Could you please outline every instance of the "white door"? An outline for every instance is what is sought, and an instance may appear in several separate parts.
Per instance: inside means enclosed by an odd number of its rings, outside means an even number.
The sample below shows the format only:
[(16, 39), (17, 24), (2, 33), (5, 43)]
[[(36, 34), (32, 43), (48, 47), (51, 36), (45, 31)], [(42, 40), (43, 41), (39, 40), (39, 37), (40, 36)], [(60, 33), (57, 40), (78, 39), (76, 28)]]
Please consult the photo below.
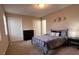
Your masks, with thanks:
[(20, 17), (8, 17), (8, 25), (9, 35), (10, 41), (18, 41), (23, 40), (23, 36), (22, 25), (22, 18)]
[(34, 34), (36, 36), (40, 36), (41, 34), (41, 20), (39, 19), (34, 20), (33, 22)]

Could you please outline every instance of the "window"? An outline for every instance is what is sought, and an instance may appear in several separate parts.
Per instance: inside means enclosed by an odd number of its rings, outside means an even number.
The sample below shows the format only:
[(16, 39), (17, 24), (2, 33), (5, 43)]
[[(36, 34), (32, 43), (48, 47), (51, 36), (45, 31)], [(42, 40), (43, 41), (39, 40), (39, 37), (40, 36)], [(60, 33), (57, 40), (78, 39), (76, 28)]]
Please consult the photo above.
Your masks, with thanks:
[(42, 26), (41, 24), (42, 28), (42, 35), (46, 34), (46, 19), (42, 19)]
[(5, 34), (7, 35), (8, 34), (7, 30), (7, 26), (5, 14), (3, 14), (3, 18), (5, 30)]

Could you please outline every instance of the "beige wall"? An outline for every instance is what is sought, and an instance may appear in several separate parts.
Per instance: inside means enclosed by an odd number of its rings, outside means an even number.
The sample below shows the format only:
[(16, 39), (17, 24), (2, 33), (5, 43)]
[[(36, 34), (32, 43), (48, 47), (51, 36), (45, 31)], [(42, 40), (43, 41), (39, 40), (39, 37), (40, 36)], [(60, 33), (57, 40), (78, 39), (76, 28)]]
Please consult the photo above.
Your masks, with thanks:
[(23, 30), (33, 30), (33, 21), (38, 18), (30, 16), (22, 16), (22, 26)]
[[(55, 30), (59, 29), (57, 30), (62, 29), (67, 29), (68, 27), (69, 31), (69, 35), (71, 36), (75, 36), (75, 33), (78, 38), (79, 36), (79, 5), (72, 5), (68, 7), (58, 11), (54, 13), (52, 13), (42, 18), (45, 18), (47, 21), (47, 25), (46, 23), (47, 27), (46, 26), (47, 30), (46, 28), (47, 32), (50, 32), (51, 27), (53, 29), (57, 29)], [(64, 20), (62, 19), (59, 23), (58, 21), (54, 22), (54, 19), (58, 20), (56, 19), (59, 17), (63, 17), (61, 18), (66, 17), (66, 20)]]
[(3, 18), (4, 10), (0, 4), (0, 54), (5, 54), (6, 50), (8, 46), (8, 42), (9, 44), (8, 39), (8, 38), (6, 34), (5, 33), (4, 25)]

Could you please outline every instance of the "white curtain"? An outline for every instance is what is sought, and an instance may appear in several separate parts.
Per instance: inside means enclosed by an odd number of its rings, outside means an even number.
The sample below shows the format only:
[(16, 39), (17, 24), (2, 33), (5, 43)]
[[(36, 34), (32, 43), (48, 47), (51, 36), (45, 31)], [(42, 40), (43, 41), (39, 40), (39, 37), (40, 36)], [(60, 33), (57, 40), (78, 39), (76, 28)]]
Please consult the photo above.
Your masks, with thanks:
[(9, 35), (10, 41), (18, 41), (23, 40), (23, 36), (22, 25), (22, 18), (20, 17), (13, 16), (9, 16), (8, 19), (8, 23)]
[(41, 23), (42, 21), (42, 35), (46, 34), (46, 19), (42, 19)]

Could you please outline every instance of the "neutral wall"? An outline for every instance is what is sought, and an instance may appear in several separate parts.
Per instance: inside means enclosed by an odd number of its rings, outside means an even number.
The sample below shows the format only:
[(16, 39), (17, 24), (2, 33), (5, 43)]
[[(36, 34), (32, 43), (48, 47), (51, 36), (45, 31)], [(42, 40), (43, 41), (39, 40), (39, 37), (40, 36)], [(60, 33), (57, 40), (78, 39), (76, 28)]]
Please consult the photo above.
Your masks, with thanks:
[[(54, 30), (65, 29), (69, 29), (69, 36), (75, 36), (75, 34), (78, 38), (79, 36), (79, 5), (72, 5), (68, 7), (58, 11), (50, 14), (44, 17), (43, 18), (47, 20), (47, 25), (46, 23), (47, 27), (46, 25), (47, 30), (46, 28), (47, 32), (50, 32), (50, 29), (56, 29)], [(58, 18), (58, 17), (62, 17), (60, 18), (66, 17), (66, 20), (63, 20), (54, 22), (54, 20)]]
[(23, 30), (33, 30), (33, 21), (38, 18), (30, 16), (24, 16), (23, 14), (22, 19), (22, 26)]
[(0, 52), (1, 56), (3, 54), (5, 54), (7, 47), (8, 49), (8, 44), (9, 44), (7, 35), (5, 34), (4, 23), (3, 18), (4, 10), (1, 4), (0, 6)]

